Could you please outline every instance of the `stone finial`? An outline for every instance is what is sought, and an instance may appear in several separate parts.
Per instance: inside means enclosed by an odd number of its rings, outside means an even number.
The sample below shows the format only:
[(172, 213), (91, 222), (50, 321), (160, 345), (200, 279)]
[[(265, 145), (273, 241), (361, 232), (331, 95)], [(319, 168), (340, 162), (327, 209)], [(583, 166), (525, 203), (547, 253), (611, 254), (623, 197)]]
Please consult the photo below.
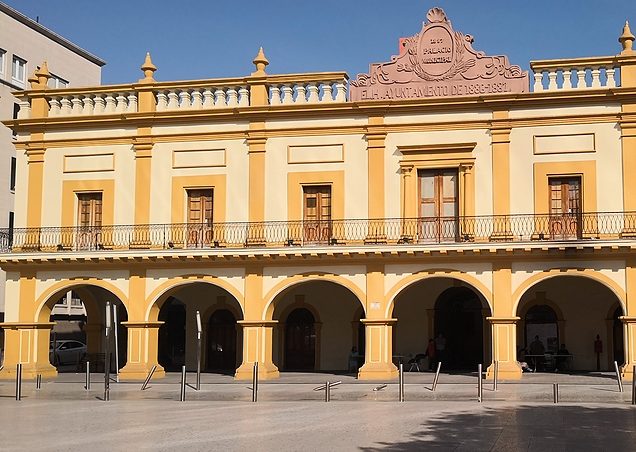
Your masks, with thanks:
[(37, 78), (40, 85), (45, 88), (48, 84), (48, 80), (51, 78), (51, 74), (48, 70), (48, 66), (46, 61), (45, 60), (38, 70), (36, 70), (35, 74), (34, 74)]
[(266, 75), (265, 68), (269, 63), (267, 59), (264, 54), (263, 48), (260, 46), (258, 53), (254, 59), (253, 62), (257, 70), (251, 74), (253, 75)]
[(30, 77), (29, 75), (28, 81), (30, 85), (31, 89), (36, 89), (39, 87), (38, 76), (37, 78), (35, 71)]
[(618, 39), (621, 44), (623, 49), (621, 54), (629, 54), (634, 53), (633, 47), (633, 43), (636, 38), (631, 32), (628, 21), (626, 21), (623, 30), (622, 35)]
[(149, 52), (147, 52), (144, 63), (142, 64), (141, 69), (143, 72), (145, 77), (142, 79), (140, 79), (140, 82), (154, 82), (154, 73), (158, 68), (152, 63), (151, 56)]

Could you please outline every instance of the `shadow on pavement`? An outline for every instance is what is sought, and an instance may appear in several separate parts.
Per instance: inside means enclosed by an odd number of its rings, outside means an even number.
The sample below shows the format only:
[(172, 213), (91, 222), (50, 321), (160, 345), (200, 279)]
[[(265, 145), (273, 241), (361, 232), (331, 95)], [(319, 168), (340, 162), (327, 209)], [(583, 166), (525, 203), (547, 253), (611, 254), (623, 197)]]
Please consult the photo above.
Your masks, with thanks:
[(429, 420), (417, 431), (401, 441), (389, 443), (379, 443), (375, 446), (360, 449), (367, 451), (372, 451), (389, 449), (395, 451), (426, 450), (515, 450), (545, 451), (550, 450), (593, 450), (632, 451), (636, 442), (636, 410), (632, 408), (560, 406), (522, 406), (515, 407), (489, 408), (472, 412), (448, 413), (441, 412), (438, 418)]

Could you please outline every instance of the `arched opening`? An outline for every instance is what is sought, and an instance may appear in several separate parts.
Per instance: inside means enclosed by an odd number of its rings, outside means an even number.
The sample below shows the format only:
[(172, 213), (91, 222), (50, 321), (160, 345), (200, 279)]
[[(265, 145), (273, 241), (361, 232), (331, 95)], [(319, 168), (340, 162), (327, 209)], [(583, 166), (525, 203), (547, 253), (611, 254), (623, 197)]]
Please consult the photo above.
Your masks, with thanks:
[(56, 367), (59, 373), (84, 371), (86, 361), (90, 362), (91, 372), (103, 372), (105, 360), (106, 342), (105, 334), (106, 318), (106, 304), (110, 301), (112, 322), (118, 322), (112, 326), (110, 340), (111, 362), (111, 371), (115, 372), (127, 363), (127, 328), (121, 323), (127, 321), (127, 311), (121, 300), (111, 292), (101, 287), (87, 284), (82, 284), (69, 287), (57, 292), (49, 298), (42, 308), (40, 318), (46, 318), (54, 324), (50, 334), (49, 359), (51, 364)]
[(217, 309), (210, 317), (208, 324), (207, 346), (208, 356), (206, 369), (211, 370), (232, 371), (236, 369), (237, 361), (237, 323), (234, 315), (229, 309)]
[(490, 350), (491, 336), (490, 327), (484, 318), (491, 314), (488, 303), (478, 291), (468, 284), (457, 279), (442, 277), (433, 277), (424, 279), (411, 284), (396, 295), (393, 316), (397, 321), (394, 330), (394, 362), (417, 359), (420, 370), (424, 368), (433, 369), (438, 361), (442, 361), (444, 369), (448, 371), (474, 370), (479, 363), (487, 363), (490, 359)]
[(241, 305), (228, 291), (216, 285), (205, 282), (188, 282), (172, 288), (161, 296), (157, 302), (159, 309), (158, 320), (165, 322), (159, 329), (158, 350), (158, 362), (168, 371), (179, 371), (184, 364), (190, 372), (197, 369), (197, 328), (196, 311), (200, 312), (202, 329), (201, 340), (201, 369), (212, 372), (233, 373), (241, 361), (239, 354), (242, 342), (242, 337), (237, 327), (237, 320), (243, 319)]
[(285, 323), (285, 344), (284, 348), (285, 354), (285, 370), (307, 371), (311, 371), (315, 370), (316, 344), (315, 320), (313, 315), (308, 309), (302, 308), (296, 308), (288, 316)]
[(518, 304), (517, 315), (520, 319), (517, 330), (517, 339), (520, 358), (539, 371), (608, 371), (613, 369), (613, 361), (623, 362), (624, 358), (622, 333), (623, 329), (618, 316), (623, 315), (619, 300), (613, 291), (603, 284), (589, 277), (574, 275), (558, 275), (540, 281), (529, 288), (522, 295)]
[[(274, 346), (273, 354), (274, 362), (279, 369), (293, 371), (320, 371), (343, 372), (353, 371), (350, 361), (352, 357), (352, 350), (364, 344), (364, 324), (360, 330), (361, 304), (358, 298), (347, 288), (334, 282), (322, 280), (308, 280), (289, 287), (273, 299), (273, 318), (279, 322), (274, 332), (273, 342)], [(363, 357), (365, 351), (356, 353)]]

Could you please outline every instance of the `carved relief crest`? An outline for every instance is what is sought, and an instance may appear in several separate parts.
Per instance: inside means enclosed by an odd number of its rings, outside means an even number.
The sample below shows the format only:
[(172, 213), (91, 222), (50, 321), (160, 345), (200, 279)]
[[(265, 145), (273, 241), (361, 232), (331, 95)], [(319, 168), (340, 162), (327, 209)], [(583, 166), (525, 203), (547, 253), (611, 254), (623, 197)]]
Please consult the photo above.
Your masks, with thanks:
[(506, 56), (488, 56), (473, 49), (473, 37), (454, 30), (444, 11), (440, 8), (433, 8), (427, 12), (427, 20), (420, 33), (400, 40), (400, 54), (391, 58), (390, 62), (371, 65), (369, 74), (359, 74), (356, 80), (351, 81), (351, 99), (355, 101), (362, 100), (474, 95), (482, 95), (513, 92), (518, 93), (528, 91), (528, 74), (518, 66), (510, 65)]

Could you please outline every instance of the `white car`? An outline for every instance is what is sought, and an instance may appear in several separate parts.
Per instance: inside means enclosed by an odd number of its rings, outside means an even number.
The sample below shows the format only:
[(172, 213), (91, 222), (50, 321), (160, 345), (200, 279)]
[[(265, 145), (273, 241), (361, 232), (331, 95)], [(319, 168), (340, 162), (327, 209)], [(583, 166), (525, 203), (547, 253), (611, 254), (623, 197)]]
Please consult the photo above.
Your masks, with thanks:
[(51, 343), (50, 354), (51, 360), (54, 365), (77, 364), (81, 362), (85, 357), (87, 350), (87, 346), (81, 342), (73, 340), (59, 340), (55, 342), (55, 347), (54, 351)]

